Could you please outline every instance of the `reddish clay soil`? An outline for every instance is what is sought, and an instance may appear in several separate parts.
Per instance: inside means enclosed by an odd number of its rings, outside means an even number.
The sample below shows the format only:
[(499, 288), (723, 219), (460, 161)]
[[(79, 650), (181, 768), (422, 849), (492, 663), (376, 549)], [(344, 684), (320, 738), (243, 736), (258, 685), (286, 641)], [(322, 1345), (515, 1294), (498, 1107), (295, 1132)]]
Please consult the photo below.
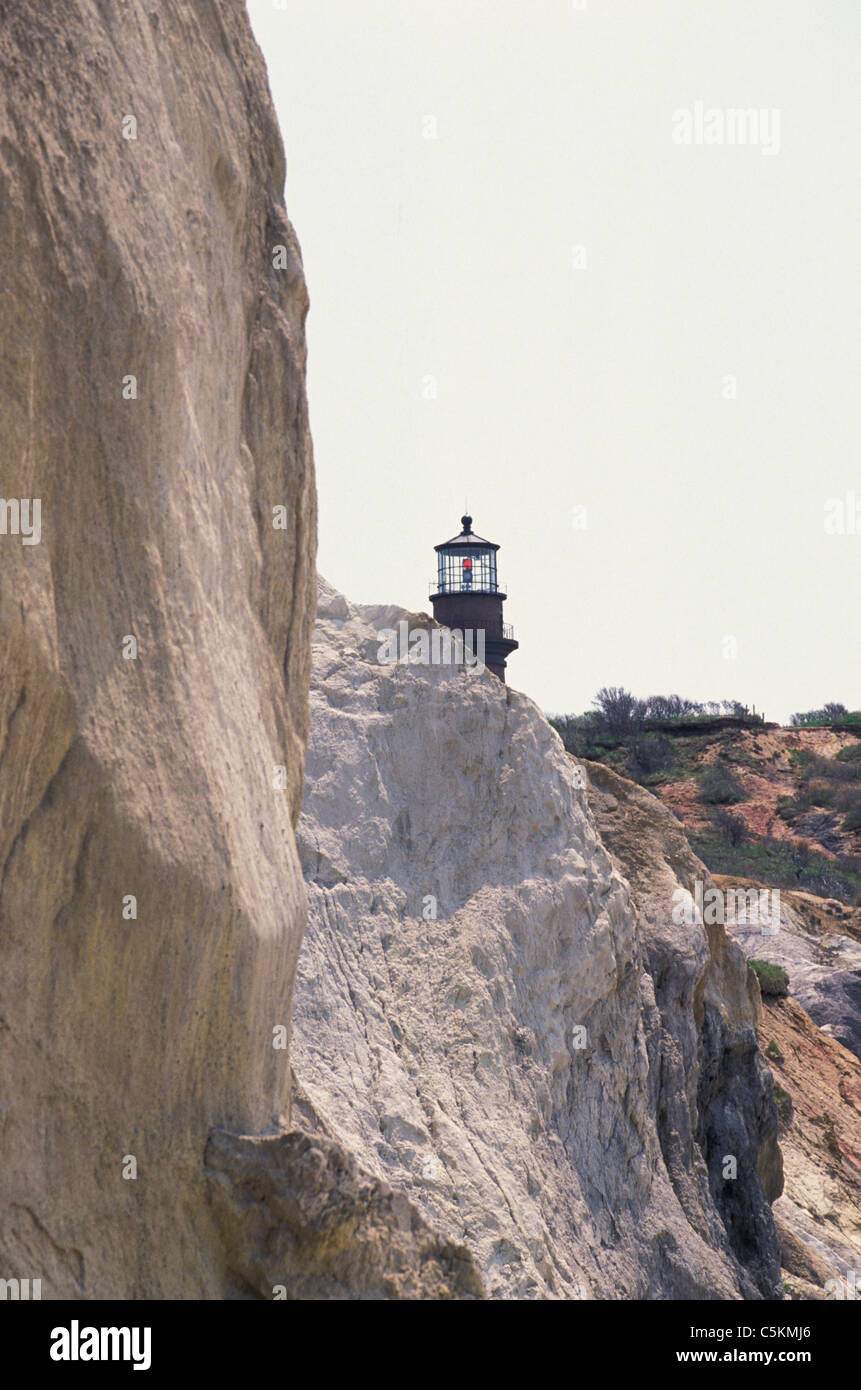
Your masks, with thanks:
[[(732, 731), (718, 736), (703, 752), (695, 764), (701, 768), (722, 759), (731, 768), (747, 795), (747, 799), (728, 808), (742, 821), (752, 835), (788, 841), (806, 839), (777, 815), (777, 799), (794, 794), (797, 782), (789, 757), (793, 750), (804, 749), (816, 756), (833, 758), (842, 748), (859, 742), (852, 734), (818, 729), (802, 730), (780, 729), (771, 731)], [(681, 819), (688, 830), (701, 831), (708, 823), (710, 808), (701, 803), (698, 783), (691, 778), (655, 788), (656, 794)], [(841, 852), (861, 855), (861, 832), (841, 833)], [(837, 856), (814, 839), (806, 838), (810, 846), (831, 857)]]

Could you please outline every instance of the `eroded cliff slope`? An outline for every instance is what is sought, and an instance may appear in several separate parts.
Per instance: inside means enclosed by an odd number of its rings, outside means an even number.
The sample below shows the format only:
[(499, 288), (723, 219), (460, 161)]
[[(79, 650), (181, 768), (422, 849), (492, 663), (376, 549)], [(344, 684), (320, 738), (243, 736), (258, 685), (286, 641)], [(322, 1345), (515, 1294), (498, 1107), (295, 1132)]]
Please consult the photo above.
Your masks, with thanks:
[(368, 1170), (412, 1198), (433, 1226), (472, 1251), (491, 1297), (638, 1298), (780, 1297), (778, 1250), (769, 1203), (782, 1184), (770, 1074), (757, 1049), (758, 989), (740, 951), (719, 928), (671, 926), (673, 892), (706, 875), (675, 821), (649, 794), (602, 768), (590, 769), (592, 787), (533, 703), (485, 673), (436, 666), (380, 665), (380, 629), (408, 616), (395, 609), (356, 608), (323, 585), (315, 635), (306, 798), (297, 836), (309, 894), (309, 923), (297, 977), (293, 1050), (298, 1116), (357, 1156)]

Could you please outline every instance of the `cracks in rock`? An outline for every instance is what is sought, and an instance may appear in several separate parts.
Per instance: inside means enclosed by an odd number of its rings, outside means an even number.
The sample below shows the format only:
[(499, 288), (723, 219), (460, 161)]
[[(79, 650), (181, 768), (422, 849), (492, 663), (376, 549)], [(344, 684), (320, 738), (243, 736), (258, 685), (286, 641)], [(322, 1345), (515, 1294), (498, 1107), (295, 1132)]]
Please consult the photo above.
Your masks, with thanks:
[(51, 932), (58, 931), (65, 927), (71, 915), (73, 904), (80, 897), (83, 886), (85, 863), (89, 847), (95, 829), (92, 823), (88, 822), (85, 827), (78, 845), (72, 875), (72, 887), (70, 895), (60, 906), (54, 916), (51, 923)]
[(0, 768), (2, 768), (2, 761), (9, 743), (14, 723), (19, 712), (23, 706), (26, 700), (26, 686), (22, 684), (16, 703), (9, 716), (6, 726), (6, 733), (0, 751)]
[(7, 873), (17, 852), (26, 835), (31, 823), (42, 808), (52, 802), (56, 784), (63, 772), (75, 741), (71, 738), (57, 767), (40, 796), (23, 821), (0, 868), (0, 899), (1, 899)]
[[(13, 1213), (22, 1213), (32, 1224), (40, 1241), (49, 1245), (61, 1265), (71, 1276), (80, 1292), (85, 1291), (85, 1265), (83, 1253), (75, 1247), (63, 1247), (56, 1241), (30, 1206), (25, 1204), (11, 1204), (7, 1214), (7, 1224)], [(28, 1248), (27, 1254), (31, 1257), (31, 1252)]]

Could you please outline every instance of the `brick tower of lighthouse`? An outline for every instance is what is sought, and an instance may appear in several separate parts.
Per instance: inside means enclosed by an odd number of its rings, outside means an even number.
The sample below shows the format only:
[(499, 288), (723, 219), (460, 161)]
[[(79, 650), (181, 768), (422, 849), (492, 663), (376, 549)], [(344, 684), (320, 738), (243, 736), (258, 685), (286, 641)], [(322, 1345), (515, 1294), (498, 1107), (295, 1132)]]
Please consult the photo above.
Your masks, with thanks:
[(503, 622), (503, 603), (507, 596), (497, 577), (496, 555), (499, 546), (472, 533), (472, 516), (466, 515), (461, 518), (462, 530), (459, 535), (436, 546), (437, 574), (429, 589), (435, 619), (446, 628), (484, 632), (485, 664), (504, 683), (507, 656), (518, 647), (511, 626)]

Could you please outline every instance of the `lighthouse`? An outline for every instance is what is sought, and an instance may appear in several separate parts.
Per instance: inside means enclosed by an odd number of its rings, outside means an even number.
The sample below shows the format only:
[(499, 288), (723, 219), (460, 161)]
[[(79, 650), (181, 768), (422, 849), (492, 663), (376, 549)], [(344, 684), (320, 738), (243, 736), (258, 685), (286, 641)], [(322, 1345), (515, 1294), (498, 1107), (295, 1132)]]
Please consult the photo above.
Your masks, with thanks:
[(506, 657), (519, 646), (511, 626), (503, 622), (503, 603), (507, 595), (498, 579), (496, 557), (499, 546), (476, 535), (472, 530), (472, 516), (464, 515), (461, 519), (462, 530), (460, 534), (436, 546), (437, 560), (437, 576), (430, 584), (430, 595), (435, 619), (446, 628), (484, 632), (485, 664), (501, 681), (505, 682)]

